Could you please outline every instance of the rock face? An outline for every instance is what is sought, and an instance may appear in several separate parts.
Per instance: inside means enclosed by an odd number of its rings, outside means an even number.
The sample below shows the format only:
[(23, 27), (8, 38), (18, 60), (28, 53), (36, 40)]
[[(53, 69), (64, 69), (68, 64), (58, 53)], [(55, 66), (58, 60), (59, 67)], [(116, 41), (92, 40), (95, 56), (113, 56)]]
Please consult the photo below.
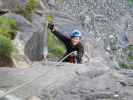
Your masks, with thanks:
[[(26, 59), (30, 59), (32, 61), (42, 61), (45, 57), (46, 59), (47, 53), (47, 30), (46, 25), (47, 25), (46, 21), (45, 16), (44, 14), (34, 14), (32, 17), (32, 22), (29, 21), (22, 16), (20, 15), (14, 14), (14, 13), (18, 8), (16, 7), (23, 7), (25, 5), (26, 1), (27, 0), (13, 0), (15, 1), (7, 0), (1, 0), (0, 5), (1, 3), (0, 7), (3, 11), (4, 8), (13, 13), (9, 13), (3, 16), (6, 16), (14, 18), (18, 21), (17, 22), (19, 28), (19, 32), (17, 34), (15, 41), (16, 47), (18, 43), (18, 49), (20, 53), (21, 51), (19, 58), (22, 58), (23, 60), (23, 57), (20, 57), (25, 55)], [(20, 45), (22, 46), (19, 46)]]
[[(83, 62), (87, 64), (81, 64), (75, 65), (71, 64), (63, 63), (55, 67), (55, 63), (49, 63), (48, 65), (44, 65), (40, 63), (33, 63), (32, 68), (24, 69), (12, 69), (4, 68), (0, 70), (0, 90), (7, 91), (14, 87), (15, 87), (34, 78), (38, 79), (19, 89), (14, 91), (9, 95), (15, 95), (20, 98), (24, 99), (31, 96), (39, 96), (43, 100), (104, 100), (132, 100), (133, 96), (133, 70), (117, 70), (112, 68), (111, 57), (112, 59), (112, 48), (114, 49), (118, 47), (122, 47), (122, 48), (126, 47), (126, 33), (130, 34), (132, 25), (132, 14), (126, 0), (120, 1), (122, 0), (100, 0), (102, 1), (96, 0), (65, 0), (62, 6), (64, 8), (58, 11), (63, 11), (71, 15), (75, 16), (75, 18), (79, 20), (75, 21), (69, 20), (65, 17), (63, 20), (59, 15), (55, 19), (55, 23), (57, 28), (62, 29), (61, 31), (67, 32), (67, 35), (73, 28), (77, 28), (81, 30), (83, 34), (83, 38), (85, 42), (83, 42), (85, 46), (85, 55), (86, 60)], [(17, 39), (24, 41), (23, 49), (30, 60), (39, 60), (43, 59), (43, 46), (45, 45), (43, 41), (44, 39), (43, 27), (45, 27), (46, 23), (42, 22), (43, 18), (39, 15), (35, 15), (33, 19), (34, 19), (32, 23), (27, 20), (21, 16), (16, 15), (12, 15), (13, 18), (17, 19), (18, 25), (20, 28), (20, 32), (18, 32)], [(116, 64), (112, 67), (116, 68)], [(118, 45), (113, 45), (115, 43)], [(40, 78), (35, 78), (38, 76)]]
[(35, 15), (37, 16), (33, 16), (34, 18), (32, 19), (34, 19), (32, 23), (34, 26), (34, 27), (36, 30), (33, 35), (31, 39), (30, 39), (26, 45), (25, 50), (26, 55), (28, 55), (31, 60), (34, 61), (39, 61), (43, 60), (44, 56), (46, 57), (47, 55), (47, 36), (46, 34), (48, 33), (44, 33), (47, 31), (43, 28), (47, 27), (46, 25), (48, 24), (44, 21), (47, 20), (42, 16)]
[(42, 61), (47, 55), (47, 37), (46, 37), (44, 28), (46, 25), (45, 20), (42, 16), (38, 15), (34, 15), (33, 17), (34, 17), (32, 22), (29, 21), (23, 17), (19, 15), (11, 13), (8, 13), (2, 16), (10, 17), (16, 19), (18, 28), (19, 28), (19, 31), (17, 32), (16, 39), (15, 38), (14, 43), (16, 48), (16, 52), (13, 58), (14, 58), (13, 60), (15, 64), (16, 68), (18, 66), (26, 67), (26, 66), (28, 67), (32, 60), (33, 61)]
[(116, 70), (112, 69), (106, 65), (101, 62), (96, 61), (92, 59), (90, 63), (88, 64), (79, 65), (65, 64), (61, 64), (57, 66), (54, 66), (55, 63), (49, 63), (49, 65), (45, 65), (37, 63), (34, 63), (32, 68), (24, 69), (23, 70), (17, 69), (9, 69), (5, 68), (0, 70), (0, 89), (4, 91), (6, 91), (12, 88), (13, 87), (17, 86), (34, 78), (43, 74), (43, 75), (33, 82), (26, 85), (20, 89), (14, 91), (14, 92), (10, 93), (10, 95), (14, 95), (23, 100), (28, 97), (30, 97), (34, 95), (39, 97), (43, 100), (52, 100), (50, 99), (59, 100), (132, 100), (133, 96), (132, 91), (133, 93), (133, 78), (132, 80), (133, 75), (133, 71)]
[(129, 45), (133, 45), (133, 34), (129, 35), (128, 36)]
[[(10, 95), (8, 95), (0, 99), (1, 100), (23, 100), (20, 98), (16, 98), (18, 97), (11, 95), (13, 96)], [(6, 92), (0, 91), (0, 94), (4, 94)]]
[(4, 1), (6, 0), (1, 0), (0, 3), (0, 9), (8, 9), (14, 11), (16, 8), (18, 4), (18, 0), (14, 0), (13, 2), (10, 0), (8, 0)]
[(85, 31), (84, 38), (89, 38), (89, 36), (94, 37), (96, 40), (99, 46), (104, 47), (105, 50), (112, 55), (112, 59), (115, 61), (125, 62), (126, 60), (120, 58), (127, 58), (127, 54), (128, 55), (125, 51), (125, 47), (126, 49), (129, 44), (132, 44), (132, 32), (133, 34), (132, 27), (133, 26), (132, 23), (133, 19), (132, 14), (132, 4), (131, 6), (128, 2), (128, 0), (101, 0), (103, 1), (95, 0), (64, 0), (64, 2), (62, 6), (62, 9), (58, 10), (66, 13), (69, 15), (73, 16), (78, 19), (79, 19), (77, 22), (77, 25), (79, 21), (82, 26), (83, 27), (81, 31), (83, 30)]
[(19, 7), (23, 7), (26, 2), (26, 0), (12, 0), (14, 1), (8, 0), (1, 0), (0, 3), (0, 9), (7, 9), (9, 11), (15, 12), (18, 8)]

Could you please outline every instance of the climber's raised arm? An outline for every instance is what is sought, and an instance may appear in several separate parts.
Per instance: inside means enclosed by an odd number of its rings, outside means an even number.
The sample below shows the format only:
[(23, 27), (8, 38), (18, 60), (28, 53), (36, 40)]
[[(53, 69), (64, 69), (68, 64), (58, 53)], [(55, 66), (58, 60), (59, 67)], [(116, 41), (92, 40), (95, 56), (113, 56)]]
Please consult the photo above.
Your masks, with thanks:
[(65, 45), (70, 39), (69, 37), (63, 34), (57, 30), (55, 29), (54, 24), (50, 24), (49, 22), (48, 27), (54, 35), (60, 39)]

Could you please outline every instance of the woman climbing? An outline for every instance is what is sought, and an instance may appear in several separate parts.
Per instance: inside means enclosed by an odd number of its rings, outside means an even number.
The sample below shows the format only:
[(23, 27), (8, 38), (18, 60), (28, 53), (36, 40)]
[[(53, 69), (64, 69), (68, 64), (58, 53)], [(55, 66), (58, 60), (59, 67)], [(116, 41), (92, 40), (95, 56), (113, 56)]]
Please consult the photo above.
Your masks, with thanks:
[(64, 62), (67, 62), (81, 64), (82, 62), (82, 57), (84, 53), (84, 48), (82, 44), (81, 43), (81, 32), (77, 30), (73, 30), (70, 35), (70, 37), (66, 36), (55, 29), (54, 24), (49, 23), (48, 26), (48, 27), (54, 35), (58, 37), (65, 45), (66, 47), (66, 52), (64, 56), (64, 57), (72, 52), (76, 52), (75, 51), (78, 53), (73, 53), (65, 59), (64, 58)]

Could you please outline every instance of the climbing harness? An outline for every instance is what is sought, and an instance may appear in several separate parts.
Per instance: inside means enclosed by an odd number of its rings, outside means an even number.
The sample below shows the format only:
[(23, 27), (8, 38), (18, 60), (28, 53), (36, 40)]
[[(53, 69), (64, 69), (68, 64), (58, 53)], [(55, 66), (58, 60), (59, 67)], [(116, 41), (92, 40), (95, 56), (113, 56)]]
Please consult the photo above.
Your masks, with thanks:
[[(62, 62), (68, 57), (73, 54), (73, 55), (77, 55), (77, 51), (74, 51), (65, 56), (59, 61), (57, 62), (56, 66), (60, 64)], [(75, 60), (76, 60), (76, 59), (75, 58)], [(76, 61), (75, 62), (76, 64)]]

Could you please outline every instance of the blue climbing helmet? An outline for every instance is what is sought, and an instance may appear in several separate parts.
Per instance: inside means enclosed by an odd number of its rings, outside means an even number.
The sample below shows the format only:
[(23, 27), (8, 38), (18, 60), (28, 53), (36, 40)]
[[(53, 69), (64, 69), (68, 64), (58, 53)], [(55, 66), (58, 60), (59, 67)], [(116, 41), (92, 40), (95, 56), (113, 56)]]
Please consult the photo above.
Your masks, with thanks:
[(73, 30), (71, 34), (70, 33), (71, 37), (81, 37), (81, 32), (78, 30)]

